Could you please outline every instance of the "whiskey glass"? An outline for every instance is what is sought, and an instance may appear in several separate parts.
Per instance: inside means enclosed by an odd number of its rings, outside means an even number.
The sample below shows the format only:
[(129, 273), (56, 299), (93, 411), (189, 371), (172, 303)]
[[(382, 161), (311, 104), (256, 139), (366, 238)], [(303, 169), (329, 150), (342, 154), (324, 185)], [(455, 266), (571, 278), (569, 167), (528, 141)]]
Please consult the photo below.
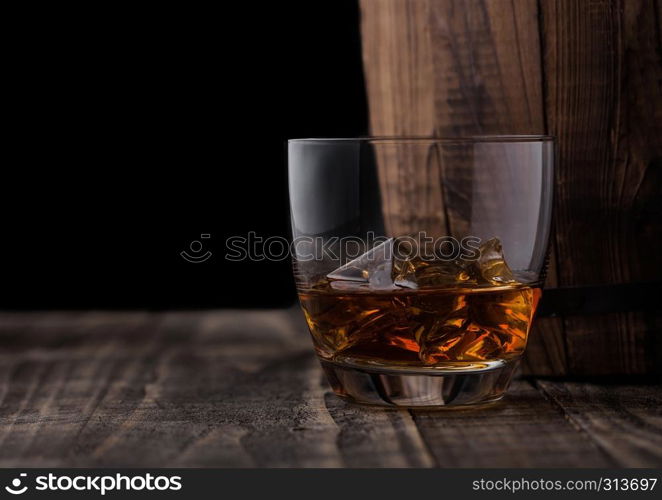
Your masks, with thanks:
[(382, 137), (341, 139), (290, 139), (288, 146), (288, 170), (292, 233), (291, 253), (298, 295), (320, 363), (335, 394), (357, 403), (403, 407), (438, 407), (483, 404), (503, 397), (525, 348), (542, 287), (547, 260), (553, 192), (554, 138), (524, 135), (447, 138)]

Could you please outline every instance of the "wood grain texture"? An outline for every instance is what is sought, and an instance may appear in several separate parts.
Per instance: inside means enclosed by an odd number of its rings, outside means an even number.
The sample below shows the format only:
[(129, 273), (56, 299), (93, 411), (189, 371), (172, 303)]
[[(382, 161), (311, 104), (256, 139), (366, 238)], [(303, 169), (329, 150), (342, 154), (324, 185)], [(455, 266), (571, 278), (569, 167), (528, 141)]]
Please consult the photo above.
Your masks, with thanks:
[[(546, 103), (549, 130), (558, 137), (557, 205), (556, 210), (557, 235), (556, 244), (559, 257), (565, 261), (559, 269), (561, 285), (597, 284), (659, 279), (662, 275), (660, 258), (650, 259), (640, 253), (648, 251), (652, 242), (647, 233), (636, 230), (638, 223), (655, 224), (649, 231), (662, 229), (660, 221), (640, 220), (634, 206), (639, 203), (658, 205), (660, 200), (659, 169), (651, 162), (659, 162), (662, 155), (662, 64), (654, 1), (600, 1), (580, 2), (552, 0), (542, 2), (546, 52), (544, 59), (548, 86)], [(649, 183), (657, 184), (657, 197), (639, 190)]]
[[(434, 91), (431, 39), (427, 21), (429, 14), (428, 0), (414, 2), (374, 2), (365, 4), (362, 17), (365, 36), (362, 48), (364, 58), (379, 68), (392, 68), (392, 71), (365, 72), (366, 85), (371, 95), (378, 96), (378, 105), (371, 108), (371, 115), (381, 126), (373, 130), (373, 135), (396, 136), (429, 136), (433, 134), (435, 125), (435, 111), (428, 98)], [(422, 230), (432, 235), (439, 232), (439, 228), (446, 227), (446, 220), (442, 205), (443, 194), (439, 182), (441, 165), (434, 146), (422, 148), (414, 145), (409, 149), (382, 147), (375, 151), (376, 160), (381, 173), (379, 180), (384, 203), (384, 223), (387, 234), (406, 234), (411, 221), (417, 220)], [(386, 40), (380, 36), (383, 31), (399, 34)], [(380, 20), (379, 26), (370, 21), (376, 18)]]
[(544, 133), (544, 120), (537, 1), (533, 0), (506, 2), (499, 0), (424, 0), (412, 2), (401, 0), (361, 0), (363, 56), (369, 104), (371, 131), (373, 135), (449, 135), (505, 133)]
[[(436, 0), (430, 2), (430, 17), (428, 21), (432, 37), (434, 74), (435, 133), (440, 136), (493, 134), (544, 133), (544, 128), (537, 2), (533, 0), (505, 2), (501, 0)], [(382, 33), (382, 37), (389, 37), (390, 33)]]
[(649, 385), (607, 384), (602, 385), (586, 383), (539, 381), (536, 383), (557, 407), (567, 415), (569, 422), (590, 438), (612, 462), (625, 464), (629, 467), (645, 467), (652, 463), (662, 463), (662, 390), (652, 390)]
[[(538, 4), (536, 0), (514, 1), (443, 1), (361, 0), (364, 67), (369, 101), (371, 131), (373, 135), (427, 135), (446, 136), (492, 134), (539, 134), (545, 132)], [(434, 212), (435, 205), (432, 201), (421, 207), (421, 201), (438, 192), (435, 188), (442, 176), (465, 191), (471, 191), (472, 175), (471, 157), (463, 150), (454, 156), (446, 149), (443, 163), (380, 160), (381, 189), (389, 194), (385, 199), (385, 211), (392, 222), (386, 226), (394, 234), (411, 232), (411, 224), (415, 219), (409, 213)], [(568, 373), (562, 318), (545, 318), (537, 322), (530, 338), (524, 372), (545, 375)], [(463, 203), (446, 189), (438, 195), (440, 201), (449, 200), (444, 209), (438, 208), (439, 220), (424, 221), (427, 233), (435, 222), (450, 234), (466, 235), (468, 207), (462, 212)], [(549, 270), (548, 286), (556, 286), (556, 268)], [(408, 23), (398, 22), (403, 18), (410, 19)]]
[[(88, 312), (0, 313), (0, 467), (122, 466), (167, 467), (452, 467), (662, 465), (659, 449), (661, 385), (616, 388), (593, 385), (517, 381), (504, 401), (487, 408), (433, 412), (367, 408), (346, 403), (331, 394), (315, 356), (299, 310), (230, 311), (134, 313)], [(609, 436), (632, 427), (632, 436)]]
[(483, 410), (473, 410), (449, 412), (442, 419), (434, 412), (413, 411), (418, 426), (438, 462), (442, 466), (473, 467), (523, 467), (606, 467), (618, 464), (604, 455), (590, 437), (575, 428), (534, 388), (527, 381), (516, 381), (513, 390), (503, 401)]
[[(429, 18), (429, 0), (414, 1), (362, 2), (361, 25), (363, 36), (362, 50), (365, 64), (377, 69), (365, 73), (366, 85), (370, 96), (375, 96), (374, 106), (370, 106), (371, 120), (374, 135), (411, 135), (430, 136), (435, 129), (435, 110), (430, 105), (429, 97), (434, 90), (433, 64), (433, 48), (431, 44)], [(386, 33), (394, 35), (385, 37)]]
[[(436, 136), (483, 134), (549, 133), (558, 137), (555, 212), (555, 229), (552, 239), (552, 261), (555, 265), (548, 275), (548, 286), (563, 287), (662, 280), (662, 260), (659, 255), (662, 215), (662, 59), (660, 0), (520, 0), (430, 0), (411, 2), (400, 0), (361, 0), (363, 53), (372, 134), (425, 134), (431, 124)], [(546, 318), (538, 322), (532, 334), (524, 368), (528, 374), (551, 375), (645, 374), (660, 371), (660, 311), (634, 311), (586, 317)], [(395, 23), (393, 12), (416, 10), (408, 23)], [(453, 225), (453, 213), (446, 223)]]
[(349, 406), (330, 396), (299, 312), (283, 311), (239, 312), (229, 311), (204, 313), (84, 313), (0, 314), (0, 466), (129, 466), (336, 467), (349, 465), (383, 467), (427, 466), (433, 464), (408, 411), (375, 412)]
[[(556, 253), (563, 264), (558, 269), (560, 286), (648, 281), (662, 278), (662, 263), (656, 250), (662, 230), (660, 159), (662, 155), (662, 51), (658, 37), (660, 28), (653, 1), (596, 1), (582, 2), (546, 0), (541, 3), (548, 131), (558, 137), (558, 164), (556, 190)], [(620, 373), (639, 374), (656, 371), (659, 363), (649, 345), (661, 333), (644, 320), (644, 314), (634, 312), (593, 317), (570, 317), (564, 321), (570, 373), (581, 375)]]

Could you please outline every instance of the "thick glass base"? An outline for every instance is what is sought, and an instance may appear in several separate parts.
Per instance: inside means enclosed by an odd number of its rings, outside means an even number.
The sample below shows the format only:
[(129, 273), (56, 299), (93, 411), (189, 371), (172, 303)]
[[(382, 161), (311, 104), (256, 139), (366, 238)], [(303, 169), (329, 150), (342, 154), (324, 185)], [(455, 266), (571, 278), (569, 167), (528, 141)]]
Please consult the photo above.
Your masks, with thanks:
[(357, 403), (393, 407), (434, 408), (484, 404), (498, 400), (503, 396), (508, 387), (519, 360), (491, 362), (483, 367), (460, 369), (455, 365), (446, 369), (438, 367), (427, 369), (386, 368), (354, 363), (339, 363), (320, 359), (321, 363), (330, 384), (337, 395)]

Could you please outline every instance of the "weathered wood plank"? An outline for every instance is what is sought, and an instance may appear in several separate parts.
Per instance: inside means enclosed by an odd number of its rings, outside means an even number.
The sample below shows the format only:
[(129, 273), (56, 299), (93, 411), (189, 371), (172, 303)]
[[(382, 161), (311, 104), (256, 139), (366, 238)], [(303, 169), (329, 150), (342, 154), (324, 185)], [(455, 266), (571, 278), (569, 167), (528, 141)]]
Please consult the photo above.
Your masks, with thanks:
[(371, 408), (350, 404), (329, 392), (325, 395), (327, 409), (339, 428), (338, 445), (343, 457), (345, 465), (349, 467), (435, 467), (435, 459), (428, 451), (409, 412), (405, 410)]
[[(369, 103), (371, 132), (375, 135), (426, 135), (449, 136), (480, 134), (540, 134), (545, 132), (542, 68), (540, 49), (538, 3), (534, 0), (512, 2), (472, 0), (466, 1), (445, 0), (441, 1), (361, 0), (363, 57)], [(452, 191), (440, 193), (436, 186), (442, 178), (465, 190), (471, 190), (473, 164), (471, 155), (462, 150), (454, 157), (449, 147), (443, 151), (444, 161), (414, 161), (410, 158), (378, 158), (381, 188), (385, 194), (387, 227), (394, 234), (411, 232), (415, 214), (433, 212), (437, 205), (428, 197), (437, 196), (444, 206), (438, 208), (439, 220), (419, 221), (422, 229), (434, 236), (442, 228), (459, 237), (465, 236), (470, 207), (463, 207)], [(567, 367), (562, 318), (546, 318), (537, 322), (529, 343), (523, 372), (539, 374), (566, 374)], [(548, 286), (556, 286), (556, 270), (550, 269)], [(499, 200), (491, 199), (483, 202), (495, 203)], [(429, 230), (436, 224), (439, 230)]]
[(407, 411), (382, 412), (350, 406), (329, 395), (299, 311), (227, 311), (200, 313), (68, 313), (0, 314), (0, 466), (270, 466), (335, 467), (346, 466), (428, 466), (433, 464)]
[[(662, 278), (662, 264), (655, 250), (662, 230), (660, 168), (655, 167), (662, 156), (662, 61), (660, 57), (659, 23), (653, 2), (635, 0), (624, 2), (617, 1), (575, 2), (571, 0), (542, 0), (541, 5), (544, 72), (546, 81), (546, 112), (548, 131), (558, 137), (558, 163), (555, 213), (559, 284), (563, 286), (649, 281)], [(591, 375), (622, 373), (639, 374), (655, 371), (654, 351), (646, 348), (657, 333), (644, 321), (641, 313), (567, 318), (564, 323), (570, 374)]]
[[(365, 34), (362, 46), (363, 58), (366, 64), (379, 69), (365, 73), (366, 85), (371, 95), (380, 96), (369, 107), (372, 134), (376, 136), (432, 136), (435, 128), (434, 109), (430, 97), (434, 91), (434, 84), (429, 25), (429, 0), (414, 2), (362, 2), (362, 28)], [(380, 173), (378, 177), (383, 200), (384, 227), (389, 235), (409, 234), (412, 221), (417, 220), (421, 230), (431, 235), (439, 234), (446, 224), (442, 201), (442, 190), (439, 182), (441, 165), (434, 144), (424, 148), (418, 146), (392, 148), (382, 145), (374, 152)], [(398, 37), (383, 37), (385, 33), (398, 33)], [(380, 24), (373, 22), (378, 17)], [(387, 72), (385, 68), (394, 68)]]
[[(551, 245), (558, 261), (556, 273), (550, 273), (548, 285), (560, 287), (662, 280), (662, 261), (659, 257), (659, 236), (662, 232), (662, 105), (662, 40), (660, 0), (606, 0), (577, 2), (573, 0), (532, 0), (509, 2), (494, 0), (442, 0), (414, 2), (395, 0), (361, 0), (364, 61), (372, 133), (379, 134), (424, 134), (433, 122), (435, 136), (482, 134), (547, 133), (557, 136), (556, 229)], [(643, 374), (659, 371), (659, 350), (650, 348), (659, 336), (659, 312), (634, 312), (597, 317), (547, 318), (539, 322), (531, 338), (525, 371), (541, 375)], [(455, 225), (456, 214), (449, 213), (448, 225)]]
[(615, 463), (623, 467), (662, 467), (662, 384), (597, 384), (538, 380), (537, 384), (551, 400), (555, 404), (567, 415), (570, 422), (584, 433), (590, 436), (594, 443)]
[[(353, 467), (546, 466), (659, 465), (659, 458), (660, 394), (659, 385), (620, 387), (540, 382), (546, 397), (525, 381), (516, 381), (505, 401), (485, 408), (431, 412), (368, 408), (349, 404), (332, 396), (318, 366), (299, 311), (233, 311), (156, 313), (0, 313), (0, 467), (102, 466)], [(616, 430), (622, 434), (632, 425), (631, 437), (610, 437)]]
[(534, 387), (524, 380), (514, 381), (512, 388), (503, 401), (484, 408), (451, 411), (442, 413), (416, 410), (412, 411), (418, 428), (440, 466), (445, 467), (603, 467), (614, 466), (618, 463), (602, 452), (587, 433), (581, 432), (565, 419), (564, 415), (540, 394)]
[(364, 68), (369, 104), (371, 132), (375, 135), (449, 135), (503, 133), (544, 133), (543, 91), (541, 70), (538, 7), (537, 0), (522, 0), (505, 4), (500, 0), (418, 0), (414, 2), (399, 0), (360, 0)]
[(369, 107), (372, 135), (412, 135), (429, 136), (433, 134), (435, 123), (435, 112), (429, 97), (434, 91), (434, 84), (432, 60), (433, 56), (428, 19), (430, 6), (429, 0), (422, 0), (414, 2), (392, 1), (369, 1), (361, 1), (361, 27), (363, 34), (362, 48), (365, 71), (366, 84), (370, 98)]
[[(429, 22), (434, 58), (434, 76), (435, 132), (441, 136), (481, 134), (527, 134), (544, 133), (543, 102), (537, 1), (533, 0), (510, 2), (506, 5), (500, 0), (444, 0), (431, 2)], [(384, 33), (383, 37), (391, 37), (393, 33)]]

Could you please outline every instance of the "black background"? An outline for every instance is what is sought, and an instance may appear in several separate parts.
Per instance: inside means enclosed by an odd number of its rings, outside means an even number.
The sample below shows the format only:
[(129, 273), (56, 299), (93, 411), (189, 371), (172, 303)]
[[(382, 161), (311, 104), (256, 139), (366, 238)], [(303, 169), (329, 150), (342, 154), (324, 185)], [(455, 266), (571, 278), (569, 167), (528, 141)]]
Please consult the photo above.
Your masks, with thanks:
[[(285, 140), (295, 137), (364, 135), (367, 131), (366, 104), (361, 66), (358, 7), (355, 1), (237, 3), (203, 10), (194, 6), (139, 8), (90, 7), (86, 10), (33, 10), (15, 15), (8, 72), (12, 92), (4, 96), (15, 112), (7, 124), (1, 203), (4, 224), (0, 258), (2, 280), (0, 308), (147, 308), (287, 305), (295, 298), (289, 261), (232, 263), (224, 260), (226, 237), (254, 231), (262, 237), (289, 235)], [(201, 264), (186, 263), (178, 254), (203, 233), (212, 234), (204, 249), (214, 252), (211, 259)]]

